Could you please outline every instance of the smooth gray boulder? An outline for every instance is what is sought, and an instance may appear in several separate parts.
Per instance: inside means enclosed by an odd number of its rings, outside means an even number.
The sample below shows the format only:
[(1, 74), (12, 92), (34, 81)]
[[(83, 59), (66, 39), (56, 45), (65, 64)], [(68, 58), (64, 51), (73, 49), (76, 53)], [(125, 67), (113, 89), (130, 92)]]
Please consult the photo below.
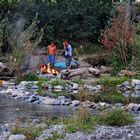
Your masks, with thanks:
[(16, 135), (10, 135), (8, 139), (9, 140), (26, 140), (26, 136), (22, 134), (18, 134)]

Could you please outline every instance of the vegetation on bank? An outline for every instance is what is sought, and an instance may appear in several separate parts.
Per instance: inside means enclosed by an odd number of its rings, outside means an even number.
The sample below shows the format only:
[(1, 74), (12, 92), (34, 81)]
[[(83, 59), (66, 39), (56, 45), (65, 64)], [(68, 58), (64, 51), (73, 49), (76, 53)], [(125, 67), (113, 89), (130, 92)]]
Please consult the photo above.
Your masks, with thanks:
[(97, 115), (95, 119), (96, 122), (101, 125), (117, 126), (123, 126), (127, 125), (132, 124), (135, 122), (132, 115), (131, 115), (124, 111), (120, 109), (116, 109), (116, 110), (106, 112), (102, 112)]
[(16, 124), (15, 126), (11, 128), (11, 133), (14, 134), (24, 134), (25, 135), (27, 140), (33, 140), (37, 137), (41, 135), (41, 132), (44, 130), (40, 127), (36, 127), (32, 124), (30, 123), (29, 122), (27, 127), (23, 127), (19, 125), (21, 124)]
[(85, 132), (83, 133), (88, 133), (92, 134), (95, 133), (97, 124), (101, 125), (112, 126), (117, 126), (119, 127), (135, 123), (133, 116), (124, 111), (120, 109), (116, 109), (111, 111), (103, 112), (100, 113), (96, 115), (90, 114), (87, 109), (88, 108), (79, 108), (79, 110), (74, 114), (72, 116), (59, 118), (58, 119), (46, 120), (43, 123), (47, 124), (45, 125), (47, 126), (43, 129), (39, 127), (33, 127), (33, 125), (30, 125), (26, 127), (22, 127), (18, 125), (14, 126), (11, 130), (12, 133), (15, 134), (24, 134), (27, 138), (28, 140), (32, 140), (41, 135), (41, 132), (44, 130), (48, 130), (46, 129), (51, 127), (49, 126), (58, 125), (64, 125), (65, 127), (63, 128), (64, 130), (63, 134), (59, 134), (56, 132), (52, 132), (52, 137), (48, 138), (50, 140), (56, 140), (59, 138), (63, 138), (65, 137), (65, 133), (74, 133), (78, 131)]

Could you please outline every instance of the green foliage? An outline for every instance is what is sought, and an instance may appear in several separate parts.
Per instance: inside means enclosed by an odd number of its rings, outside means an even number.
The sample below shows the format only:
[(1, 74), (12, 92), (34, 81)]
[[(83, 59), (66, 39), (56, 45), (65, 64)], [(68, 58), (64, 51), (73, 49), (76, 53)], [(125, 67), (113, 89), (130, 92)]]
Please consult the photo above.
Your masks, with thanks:
[(73, 115), (72, 117), (68, 118), (62, 118), (58, 121), (60, 122), (61, 122), (61, 123), (66, 125), (66, 131), (70, 133), (74, 133), (78, 131), (89, 132), (93, 131), (94, 120), (94, 116), (93, 116), (90, 114), (89, 113), (86, 108), (80, 108), (78, 112)]
[(116, 88), (117, 85), (119, 85), (128, 80), (128, 77), (106, 77), (102, 78), (98, 80), (95, 82), (96, 84), (104, 86), (105, 88), (108, 87), (112, 88)]
[(25, 127), (15, 126), (15, 128), (12, 128), (11, 131), (13, 134), (24, 134), (28, 140), (32, 140), (39, 136), (40, 136), (40, 135), (42, 131), (42, 129), (41, 128), (37, 128), (32, 125), (27, 126), (29, 127)]
[(117, 110), (112, 110), (114, 111), (100, 113), (100, 114), (96, 116), (95, 121), (100, 124), (103, 125), (118, 126), (120, 127), (121, 126), (132, 124), (135, 122), (132, 116), (133, 115), (131, 115), (124, 111), (120, 109), (115, 109)]
[(31, 72), (26, 75), (21, 76), (16, 79), (16, 83), (18, 83), (22, 81), (38, 81), (39, 79), (35, 73)]
[(65, 84), (63, 80), (55, 79), (57, 80), (52, 80), (50, 83), (53, 87), (58, 85), (62, 85), (63, 86)]
[(119, 56), (118, 58), (118, 53), (117, 53), (114, 51), (111, 58), (111, 65), (113, 69), (112, 68), (112, 73), (110, 74), (115, 75), (123, 69), (124, 69), (124, 67), (121, 61), (120, 60)]
[[(17, 13), (27, 20), (26, 26), (27, 25), (33, 20), (37, 13), (38, 15), (37, 19), (38, 23), (38, 27), (39, 29), (43, 27), (45, 28), (44, 36), (42, 41), (44, 45), (47, 45), (51, 40), (55, 40), (59, 45), (60, 40), (67, 39), (71, 41), (80, 43), (81, 44), (86, 44), (86, 42), (92, 42), (98, 39), (101, 30), (104, 29), (105, 25), (107, 24), (110, 17), (110, 12), (113, 6), (111, 0), (107, 1), (102, 1), (96, 0), (92, 1), (90, 0), (84, 1), (74, 0), (76, 1), (66, 0), (62, 1), (36, 0), (24, 0), (26, 1), (21, 0), (17, 1), (17, 0), (10, 0), (6, 1), (0, 1), (0, 13), (2, 13), (3, 18), (8, 12), (8, 18), (13, 19)], [(20, 9), (25, 9), (23, 10)], [(78, 23), (80, 22), (81, 24)]]
[(124, 104), (128, 102), (128, 99), (121, 94), (123, 93), (119, 93), (115, 91), (110, 91), (106, 92), (108, 91), (104, 92), (98, 93), (97, 94), (93, 96), (92, 100), (94, 100), (96, 102), (102, 102), (113, 103), (111, 104), (116, 103), (123, 103)]
[(135, 48), (133, 52), (134, 58), (134, 68), (137, 70), (139, 70), (140, 66), (140, 60), (139, 62), (140, 58), (140, 44), (139, 46), (140, 42), (140, 23), (138, 23), (137, 26), (137, 34), (135, 35), (135, 39), (133, 45)]
[(53, 140), (64, 139), (64, 134), (60, 135), (56, 132), (54, 132), (52, 137), (50, 138), (45, 139), (48, 140)]

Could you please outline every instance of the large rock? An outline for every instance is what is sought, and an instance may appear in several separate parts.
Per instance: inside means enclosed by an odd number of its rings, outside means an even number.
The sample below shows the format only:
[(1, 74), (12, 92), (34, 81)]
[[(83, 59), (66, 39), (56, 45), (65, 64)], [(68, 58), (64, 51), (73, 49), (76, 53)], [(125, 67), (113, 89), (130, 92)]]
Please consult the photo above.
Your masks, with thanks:
[[(42, 103), (46, 104), (47, 105), (52, 105), (56, 104), (57, 100), (52, 98), (46, 98)], [(59, 100), (59, 102), (60, 102), (60, 101)]]
[(81, 102), (77, 100), (73, 100), (72, 102), (72, 106), (78, 106), (80, 103)]
[(90, 73), (96, 76), (99, 76), (101, 72), (100, 71), (100, 70), (95, 68), (89, 67), (91, 68), (88, 68), (89, 73)]
[(22, 134), (18, 134), (16, 135), (10, 135), (8, 139), (9, 140), (26, 140), (26, 136)]
[(0, 75), (1, 77), (6, 76), (14, 76), (14, 74), (12, 70), (9, 70), (11, 69), (7, 67), (4, 63), (0, 62)]
[(116, 75), (122, 76), (126, 76), (131, 77), (135, 75), (135, 72), (130, 71), (126, 70), (122, 70)]
[(134, 79), (132, 79), (132, 83), (131, 84), (134, 89), (136, 85), (140, 85), (140, 80)]
[(113, 68), (102, 66), (100, 68), (101, 73), (111, 73), (112, 69)]
[(140, 85), (136, 85), (134, 88), (134, 90), (140, 90)]

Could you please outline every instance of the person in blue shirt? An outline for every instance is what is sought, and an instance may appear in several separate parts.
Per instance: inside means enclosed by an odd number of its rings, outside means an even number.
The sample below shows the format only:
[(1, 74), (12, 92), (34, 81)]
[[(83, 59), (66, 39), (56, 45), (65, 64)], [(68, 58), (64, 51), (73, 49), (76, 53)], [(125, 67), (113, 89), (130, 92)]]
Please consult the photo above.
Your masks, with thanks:
[(64, 41), (63, 44), (65, 53), (66, 63), (66, 64), (68, 71), (71, 67), (72, 53), (72, 48), (69, 42), (68, 41)]

